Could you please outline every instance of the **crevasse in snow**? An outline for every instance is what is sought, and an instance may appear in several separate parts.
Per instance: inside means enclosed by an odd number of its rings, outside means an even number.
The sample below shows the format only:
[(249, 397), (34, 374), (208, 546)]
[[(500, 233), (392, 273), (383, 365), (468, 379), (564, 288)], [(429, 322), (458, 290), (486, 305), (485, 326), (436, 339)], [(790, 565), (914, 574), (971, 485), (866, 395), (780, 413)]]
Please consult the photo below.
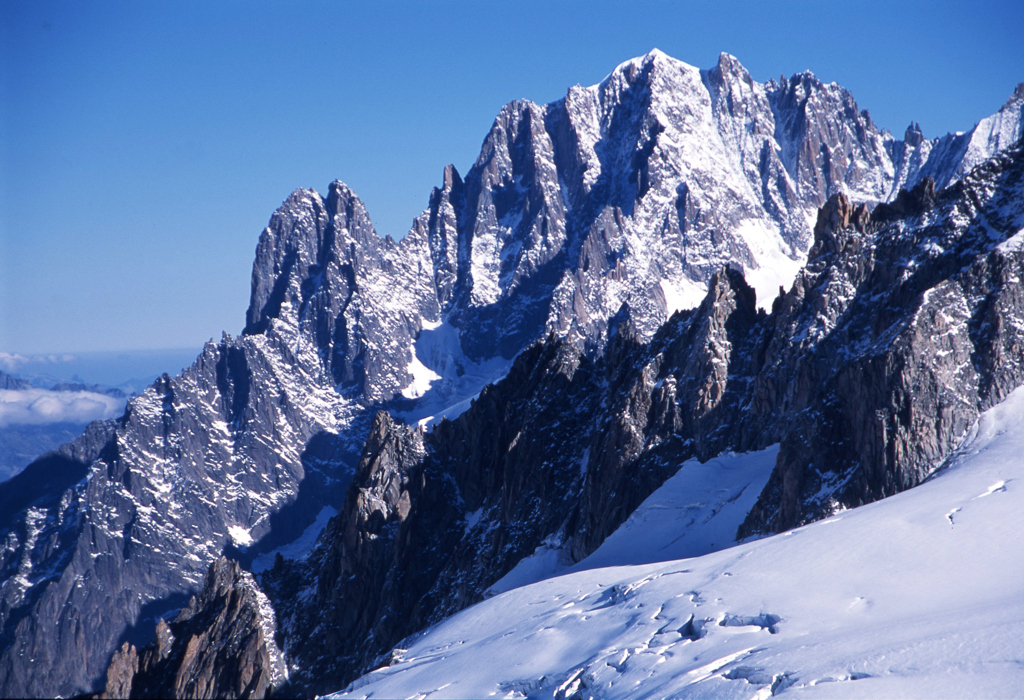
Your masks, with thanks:
[[(421, 693), (436, 697), (670, 697), (763, 698), (776, 695), (813, 698), (932, 697), (1016, 697), (1024, 681), (1024, 670), (1019, 661), (1024, 624), (1024, 551), (1019, 541), (1024, 525), (1024, 470), (1018, 457), (1024, 449), (1024, 387), (982, 416), (973, 434), (939, 472), (918, 488), (789, 532), (688, 559), (647, 563), (646, 540), (663, 541), (676, 529), (677, 509), (653, 509), (621, 526), (638, 547), (619, 546), (594, 569), (581, 562), (582, 570), (509, 591), (460, 613), (413, 638), (397, 663), (364, 676), (335, 697), (409, 697)], [(664, 500), (672, 482), (650, 498)]]

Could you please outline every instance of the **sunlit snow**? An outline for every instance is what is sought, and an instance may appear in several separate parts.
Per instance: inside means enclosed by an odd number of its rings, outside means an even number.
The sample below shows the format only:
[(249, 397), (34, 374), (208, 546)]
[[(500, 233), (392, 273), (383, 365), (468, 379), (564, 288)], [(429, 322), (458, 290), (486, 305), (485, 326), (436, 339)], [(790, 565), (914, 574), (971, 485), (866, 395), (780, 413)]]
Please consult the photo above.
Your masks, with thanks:
[[(701, 519), (681, 528), (679, 508), (648, 509), (605, 542), (613, 551), (595, 553), (602, 566), (549, 579), (495, 596), (410, 639), (400, 661), (355, 681), (345, 697), (618, 697), (766, 698), (772, 695), (799, 697), (1019, 697), (1024, 686), (1024, 498), (1024, 391), (1023, 387), (982, 417), (972, 438), (934, 477), (915, 489), (786, 533), (689, 559), (637, 564), (674, 535), (702, 541)], [(651, 498), (681, 504), (693, 499), (670, 482)]]
[(662, 487), (648, 497), (618, 529), (588, 558), (574, 566), (559, 542), (546, 541), (489, 589), (488, 593), (499, 593), (568, 572), (618, 565), (625, 561), (634, 564), (697, 556), (728, 547), (735, 543), (735, 533), (766, 483), (776, 460), (778, 449), (776, 445), (764, 450), (743, 454), (728, 453), (702, 464), (696, 459), (688, 460)]
[(499, 356), (480, 362), (475, 362), (466, 357), (462, 350), (458, 330), (447, 323), (424, 323), (422, 330), (414, 345), (414, 358), (408, 370), (415, 380), (401, 393), (407, 398), (418, 400), (412, 407), (396, 414), (405, 422), (429, 426), (445, 418), (453, 419), (469, 408), (472, 402), (484, 387), (499, 380), (507, 374), (511, 361)]
[(337, 514), (337, 509), (331, 506), (324, 506), (319, 513), (315, 521), (305, 529), (303, 533), (295, 540), (279, 548), (258, 556), (252, 561), (251, 572), (258, 573), (270, 569), (273, 565), (278, 552), (285, 558), (293, 560), (305, 560), (313, 548), (317, 538), (326, 526), (329, 520)]
[(684, 277), (674, 281), (664, 279), (660, 280), (660, 287), (665, 298), (667, 315), (671, 316), (676, 311), (694, 308), (699, 305), (707, 293), (706, 285), (693, 282)]
[(806, 261), (806, 255), (798, 255), (796, 260), (785, 253), (789, 246), (776, 231), (771, 229), (760, 220), (747, 220), (737, 228), (735, 235), (743, 241), (757, 262), (750, 266), (745, 266), (744, 276), (749, 285), (755, 289), (758, 307), (770, 311), (774, 299), (778, 296), (780, 287), (786, 290), (790, 288), (797, 274)]
[(250, 533), (250, 531), (240, 526), (235, 525), (228, 528), (228, 534), (236, 547), (247, 547), (253, 543), (253, 539)]
[(1018, 252), (1024, 249), (1024, 229), (1011, 236), (997, 246), (997, 249), (1004, 253)]
[(432, 383), (440, 379), (442, 377), (427, 367), (414, 355), (406, 370), (413, 378), (411, 383), (402, 390), (402, 395), (411, 399), (419, 398), (428, 392)]

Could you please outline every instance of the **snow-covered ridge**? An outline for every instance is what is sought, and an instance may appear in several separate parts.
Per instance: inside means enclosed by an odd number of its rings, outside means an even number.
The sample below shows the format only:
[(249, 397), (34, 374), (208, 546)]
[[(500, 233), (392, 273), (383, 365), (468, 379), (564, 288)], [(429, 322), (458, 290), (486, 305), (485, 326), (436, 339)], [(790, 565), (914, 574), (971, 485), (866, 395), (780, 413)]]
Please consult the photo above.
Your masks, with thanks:
[[(1018, 658), (1024, 626), (1024, 552), (1017, 541), (1024, 524), (1024, 476), (1018, 456), (1024, 448), (1024, 388), (982, 416), (973, 436), (936, 476), (918, 488), (799, 529), (696, 558), (636, 566), (626, 546), (605, 567), (562, 576), (511, 591), (474, 606), (411, 639), (395, 663), (365, 676), (334, 697), (568, 697), (691, 697), (764, 698), (777, 695), (799, 697), (1017, 697), (1024, 677)], [(652, 512), (640, 528), (630, 522), (634, 542), (674, 527), (672, 516), (659, 520)]]
[[(549, 331), (588, 345), (605, 332), (607, 321), (626, 303), (642, 337), (648, 337), (675, 310), (695, 306), (703, 296), (709, 276), (724, 264), (738, 264), (757, 291), (759, 306), (769, 308), (780, 287), (788, 288), (810, 247), (817, 210), (831, 194), (840, 193), (870, 205), (890, 200), (928, 175), (944, 186), (962, 177), (978, 160), (963, 161), (964, 150), (913, 134), (901, 142), (876, 127), (843, 87), (822, 83), (807, 70), (787, 80), (756, 83), (735, 57), (723, 54), (715, 68), (703, 71), (656, 50), (622, 63), (597, 85), (570, 88), (565, 98), (543, 106), (521, 99), (503, 107), (464, 182), (450, 165), (429, 209), (417, 220), (412, 233), (428, 238), (444, 316), (457, 330), (467, 355), (479, 361), (498, 353), (511, 358), (509, 343), (482, 340), (480, 336), (534, 339)], [(1009, 136), (978, 141), (977, 158), (984, 160), (1012, 143)], [(1019, 108), (1003, 107), (999, 133), (1019, 132)], [(547, 267), (564, 258), (560, 271)]]
[(593, 554), (575, 565), (561, 542), (546, 542), (531, 556), (523, 559), (508, 574), (491, 586), (488, 595), (500, 593), (561, 574), (619, 565), (626, 561), (632, 564), (647, 563), (702, 555), (732, 546), (738, 529), (766, 483), (776, 460), (778, 449), (777, 444), (764, 450), (743, 454), (728, 453), (702, 463), (695, 459), (688, 460), (679, 467), (679, 471), (643, 502), (618, 529), (609, 536)]
[[(729, 55), (704, 72), (654, 52), (618, 67), (600, 86), (571, 88), (565, 98), (547, 106), (520, 101), (503, 108), (465, 180), (448, 167), (426, 210), (401, 242), (379, 238), (359, 198), (341, 182), (331, 183), (326, 198), (312, 190), (297, 190), (274, 214), (257, 247), (251, 299), (244, 336), (211, 342), (183, 375), (163, 378), (130, 403), (124, 418), (98, 425), (53, 459), (67, 473), (9, 511), (0, 558), (0, 627), (13, 641), (0, 652), (0, 691), (13, 696), (78, 695), (105, 670), (116, 639), (153, 619), (153, 610), (197, 589), (208, 564), (226, 550), (243, 560), (279, 551), (302, 555), (303, 541), (328, 503), (340, 503), (364, 442), (372, 410), (384, 405), (400, 418), (429, 424), (462, 411), (483, 386), (503, 376), (516, 353), (550, 332), (588, 350), (601, 347), (611, 318), (628, 318), (642, 340), (650, 337), (672, 311), (699, 302), (712, 275), (726, 264), (742, 266), (766, 307), (806, 252), (817, 206), (831, 193), (880, 202), (924, 175), (956, 179), (971, 135), (929, 142), (915, 136), (899, 143), (878, 132), (845, 91), (806, 74), (760, 85)], [(982, 154), (1013, 132), (1014, 107), (976, 141)], [(670, 402), (671, 382), (659, 396)]]
[[(641, 337), (647, 339), (672, 312), (699, 304), (711, 274), (726, 264), (738, 265), (757, 291), (759, 307), (769, 308), (780, 287), (787, 289), (810, 248), (817, 209), (831, 194), (844, 193), (856, 202), (883, 203), (928, 175), (944, 186), (963, 176), (971, 166), (1004, 148), (1020, 130), (1020, 100), (1012, 101), (962, 139), (928, 140), (913, 131), (901, 142), (877, 128), (842, 86), (823, 83), (807, 71), (781, 81), (755, 82), (736, 58), (723, 53), (715, 67), (703, 71), (656, 50), (622, 63), (597, 85), (570, 88), (565, 98), (543, 106), (522, 99), (503, 106), (464, 180), (451, 165), (407, 236), (398, 242), (378, 237), (359, 198), (341, 182), (333, 182), (325, 199), (311, 190), (297, 190), (275, 216), (258, 246), (247, 332), (259, 331), (275, 318), (306, 338), (315, 333), (324, 371), (343, 392), (353, 389), (370, 404), (399, 397), (437, 407), (416, 412), (427, 416), (466, 400), (480, 389), (475, 385), (458, 392), (447, 378), (451, 369), (515, 356), (527, 344), (551, 332), (587, 347), (598, 345), (610, 319), (626, 304)], [(443, 323), (455, 341), (423, 340), (419, 334)]]

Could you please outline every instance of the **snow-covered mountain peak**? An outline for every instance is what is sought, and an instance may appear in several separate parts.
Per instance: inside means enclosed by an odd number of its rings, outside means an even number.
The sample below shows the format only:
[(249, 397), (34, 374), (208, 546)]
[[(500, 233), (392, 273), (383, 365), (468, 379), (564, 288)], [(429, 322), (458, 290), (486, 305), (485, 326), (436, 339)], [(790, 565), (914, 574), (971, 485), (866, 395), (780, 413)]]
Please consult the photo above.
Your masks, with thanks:
[(910, 129), (902, 142), (894, 141), (890, 146), (895, 173), (889, 199), (895, 198), (900, 188), (909, 188), (925, 177), (930, 177), (935, 181), (937, 189), (941, 189), (963, 178), (975, 167), (994, 155), (1011, 147), (1024, 133), (1024, 83), (1018, 85), (1006, 103), (995, 113), (983, 119), (970, 131), (954, 133), (928, 140), (918, 136), (919, 128), (911, 139)]
[[(550, 331), (584, 345), (596, 343), (607, 331), (607, 322), (624, 303), (632, 309), (640, 336), (647, 337), (676, 309), (694, 307), (704, 296), (708, 277), (727, 263), (739, 264), (764, 305), (788, 284), (810, 248), (817, 209), (834, 193), (873, 206), (929, 175), (941, 186), (962, 176), (968, 163), (1006, 146), (1019, 131), (1021, 99), (1014, 99), (968, 135), (929, 142), (912, 126), (901, 142), (877, 128), (847, 90), (805, 71), (779, 82), (757, 83), (736, 57), (722, 52), (715, 66), (704, 71), (655, 50), (620, 64), (598, 85), (570, 88), (564, 98), (544, 106), (525, 99), (507, 103), (497, 115), (475, 163), (464, 178), (448, 165), (426, 209), (400, 244), (377, 236), (359, 198), (341, 182), (332, 183), (326, 200), (310, 190), (297, 191), (275, 216), (254, 268), (254, 296), (246, 331), (265, 328), (267, 316), (289, 312), (291, 326), (307, 328), (336, 381), (382, 399), (408, 388), (416, 361), (436, 376), (446, 376), (443, 367), (417, 356), (412, 344), (422, 328), (449, 322), (461, 357), (441, 361), (448, 368), (501, 356), (509, 360), (528, 343)], [(399, 349), (366, 338), (364, 304), (380, 308), (410, 344)], [(371, 292), (398, 269), (404, 292), (381, 301)], [(331, 315), (344, 308), (353, 314), (351, 323), (329, 329)], [(375, 369), (391, 366), (373, 381), (365, 377), (365, 362)], [(360, 360), (351, 359), (353, 343), (368, 353)], [(345, 282), (323, 282), (339, 270)]]
[(989, 158), (992, 153), (1006, 149), (1019, 140), (1024, 132), (1024, 83), (1019, 83), (1011, 96), (998, 112), (981, 120), (973, 130), (958, 172), (964, 175), (972, 168)]
[(658, 49), (653, 49), (646, 54), (622, 63), (599, 83), (588, 88), (600, 95), (608, 94), (609, 98), (613, 100), (627, 90), (639, 88), (649, 88), (653, 91), (662, 88), (677, 86), (680, 81), (680, 76), (695, 75), (701, 73), (698, 68), (668, 55)]
[(678, 62), (682, 62), (668, 55), (654, 46), (644, 57), (648, 60), (666, 60)]
[[(347, 219), (358, 219), (369, 222), (370, 218), (363, 203), (356, 193), (346, 184), (340, 180), (334, 180), (329, 186), (326, 201), (328, 212), (332, 219), (341, 215)], [(367, 231), (375, 231), (371, 223)]]
[[(338, 619), (360, 618), (359, 634), (323, 641), (312, 632), (335, 602), (309, 609), (313, 624), (294, 631), (317, 646), (309, 660), (348, 674), (365, 664), (340, 652), (396, 642), (401, 624), (427, 624), (411, 606), (442, 598), (450, 611), (471, 601), (466, 572), (482, 586), (566, 525), (566, 503), (580, 506), (572, 552), (591, 551), (667, 472), (693, 456), (710, 457), (740, 440), (759, 449), (784, 436), (777, 476), (750, 522), (750, 532), (793, 525), (832, 508), (833, 496), (850, 505), (916, 483), (954, 443), (976, 413), (962, 396), (998, 397), (1021, 382), (1017, 246), (964, 264), (1021, 228), (1007, 153), (964, 176), (971, 161), (1019, 136), (1022, 92), (968, 133), (927, 140), (914, 132), (901, 142), (878, 130), (848, 92), (806, 73), (761, 85), (728, 54), (703, 71), (655, 51), (618, 67), (598, 86), (570, 88), (563, 99), (543, 106), (523, 99), (503, 107), (468, 173), (446, 168), (424, 211), (401, 242), (378, 236), (360, 199), (339, 180), (326, 193), (297, 189), (273, 215), (257, 246), (245, 333), (209, 344), (191, 368), (148, 389), (116, 423), (96, 423), (75, 443), (35, 465), (23, 488), (5, 502), (0, 571), (0, 695), (67, 696), (90, 692), (118, 645), (194, 592), (210, 562), (226, 550), (263, 560), (311, 531), (326, 506), (342, 502), (376, 409), (435, 427), (426, 432), (392, 421), (385, 443), (402, 448), (404, 431), (435, 453), (366, 451), (397, 468), (363, 512), (367, 547)], [(777, 315), (760, 315), (751, 290), (765, 307), (804, 263), (820, 204), (841, 193), (847, 207), (894, 200), (889, 213), (907, 214), (897, 192), (933, 177), (944, 218), (900, 219), (885, 237), (846, 228), (821, 245), (822, 263), (783, 296)], [(395, 539), (436, 575), (452, 541), (468, 543), (450, 578), (431, 578), (388, 567), (405, 556), (375, 555), (394, 532), (373, 515), (389, 496), (415, 540)], [(490, 539), (496, 515), (476, 511), (487, 489), (512, 539)], [(392, 610), (352, 614), (363, 595), (390, 597)], [(322, 592), (350, 579), (339, 570), (321, 572)], [(631, 331), (605, 341), (624, 308)], [(276, 599), (285, 606), (311, 605), (305, 593)], [(379, 586), (389, 570), (413, 588)], [(420, 456), (436, 461), (412, 478)], [(992, 191), (1005, 198), (978, 210)], [(852, 434), (857, 450), (832, 438)], [(754, 618), (765, 610), (722, 611)]]
[(630, 59), (621, 63), (598, 84), (602, 84), (616, 76), (624, 76), (631, 82), (637, 79), (637, 77), (649, 71), (656, 64), (666, 67), (670, 66), (681, 67), (685, 69), (694, 69), (694, 67), (670, 56), (657, 48), (652, 48), (648, 53)]
[(736, 57), (722, 51), (715, 67), (707, 72), (716, 76), (719, 82), (725, 82), (731, 80), (739, 80), (745, 83), (749, 86), (755, 83), (747, 70)]

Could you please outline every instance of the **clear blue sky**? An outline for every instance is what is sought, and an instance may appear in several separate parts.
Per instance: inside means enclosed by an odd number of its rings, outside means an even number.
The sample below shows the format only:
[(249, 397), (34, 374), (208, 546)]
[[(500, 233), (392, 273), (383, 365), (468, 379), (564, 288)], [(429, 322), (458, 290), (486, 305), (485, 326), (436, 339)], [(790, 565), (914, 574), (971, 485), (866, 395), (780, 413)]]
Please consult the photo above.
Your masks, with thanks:
[(595, 84), (618, 63), (656, 47), (697, 67), (712, 67), (721, 51), (733, 53), (758, 80), (806, 70), (847, 87), (880, 125), (899, 135), (912, 119), (920, 122), (927, 136), (965, 129), (999, 108), (1024, 76), (1024, 2), (915, 3), (883, 2), (487, 2), (140, 2), (0, 0), (0, 352), (32, 353), (197, 346), (224, 330), (239, 333), (248, 299), (250, 269), (257, 238), (275, 208), (295, 187), (310, 186), (323, 193), (330, 181), (339, 177), (361, 194), (380, 233), (401, 237), (450, 162), (467, 171), (498, 109), (513, 98), (555, 101), (573, 84)]

